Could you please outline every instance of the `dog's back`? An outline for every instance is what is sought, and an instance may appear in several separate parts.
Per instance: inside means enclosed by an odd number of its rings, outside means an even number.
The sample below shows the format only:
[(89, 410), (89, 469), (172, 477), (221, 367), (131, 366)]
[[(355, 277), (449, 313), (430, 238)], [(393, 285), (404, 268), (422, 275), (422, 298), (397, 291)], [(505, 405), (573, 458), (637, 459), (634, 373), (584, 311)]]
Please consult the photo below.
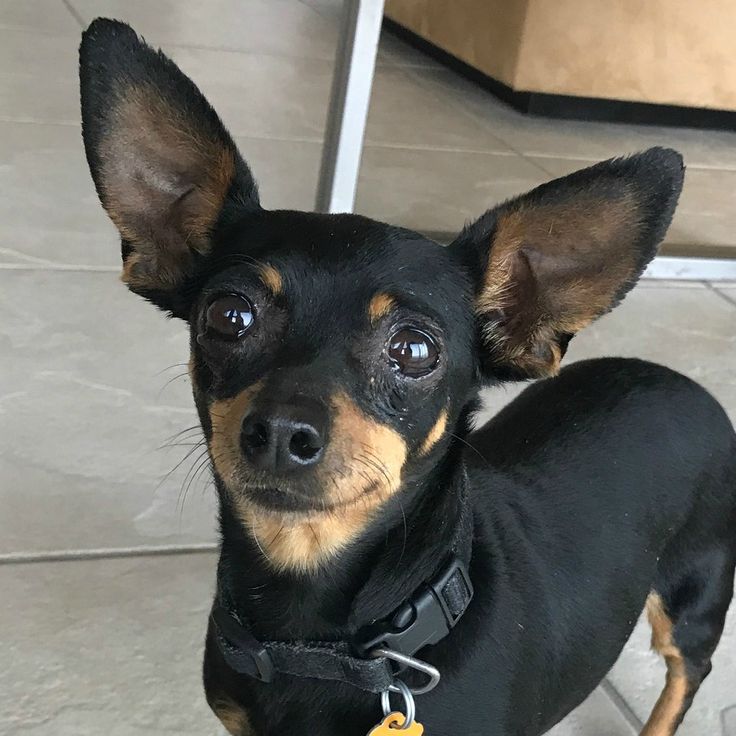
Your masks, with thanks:
[[(602, 359), (577, 363), (563, 370), (559, 377), (533, 385), (468, 440), (478, 452), (466, 453), (476, 496), (491, 538), (504, 540), (504, 549), (514, 551), (507, 564), (509, 594), (497, 598), (515, 601), (509, 613), (523, 629), (513, 661), (519, 665), (518, 679), (540, 683), (538, 690), (530, 686), (526, 714), (534, 712), (534, 701), (560, 703), (560, 711), (547, 713), (539, 724), (540, 734), (578, 704), (573, 685), (587, 680), (592, 688), (613, 665), (645, 603), (653, 629), (653, 646), (666, 657), (669, 673), (666, 688), (644, 734), (669, 734), (680, 721), (707, 672), (732, 597), (736, 548), (736, 434), (721, 406), (700, 385), (662, 366), (631, 359)], [(541, 666), (548, 676), (536, 681), (532, 674)]]

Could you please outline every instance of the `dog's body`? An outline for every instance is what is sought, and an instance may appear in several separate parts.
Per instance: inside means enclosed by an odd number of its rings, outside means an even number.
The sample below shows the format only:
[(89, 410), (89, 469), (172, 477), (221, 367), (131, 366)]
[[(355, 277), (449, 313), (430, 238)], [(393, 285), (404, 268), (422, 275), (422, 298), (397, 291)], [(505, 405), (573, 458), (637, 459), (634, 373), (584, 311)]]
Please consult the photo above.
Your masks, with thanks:
[[(706, 672), (731, 599), (736, 558), (736, 438), (722, 409), (706, 392), (683, 376), (652, 364), (634, 360), (601, 359), (574, 364), (555, 378), (533, 385), (484, 427), (470, 436), (462, 453), (469, 475), (475, 531), (471, 575), (477, 591), (472, 606), (450, 637), (425, 656), (443, 672), (443, 680), (431, 695), (418, 698), (419, 716), (429, 733), (506, 736), (542, 735), (582, 701), (612, 667), (649, 597), (656, 644), (664, 649), (667, 624), (657, 607), (660, 595), (674, 628), (669, 655), (675, 668), (681, 654), (693, 691)], [(365, 734), (376, 720), (376, 701), (354, 688), (294, 679), (288, 686), (288, 708), (283, 690), (231, 673), (209, 637), (204, 675), (211, 703), (232, 716), (247, 714), (255, 734)], [(346, 637), (354, 634), (340, 625), (349, 617), (350, 598), (334, 600), (335, 586), (332, 580), (321, 580), (322, 587), (296, 582), (260, 589), (272, 572), (255, 555), (229, 549), (232, 528), (224, 519), (225, 580), (239, 600), (238, 610), (264, 639)], [(401, 566), (386, 565), (393, 579), (385, 585), (411, 592), (427, 577), (449, 548), (452, 524), (438, 530), (438, 511), (428, 512), (420, 506), (406, 510), (408, 526), (421, 542), (405, 549)], [(687, 698), (674, 696), (649, 733), (664, 736)], [(431, 507), (455, 514), (455, 485), (443, 484), (436, 497), (421, 496)], [(391, 560), (402, 554), (403, 518), (395, 513), (385, 554)], [(357, 560), (335, 572), (349, 580), (366, 578)], [(286, 609), (290, 613), (274, 626), (273, 615)], [(350, 586), (338, 576), (338, 591)], [(380, 602), (382, 589), (372, 591)]]
[[(657, 650), (668, 660), (668, 682), (644, 735), (672, 736), (708, 670), (732, 594), (736, 551), (736, 437), (724, 412), (705, 391), (673, 371), (638, 361), (609, 359), (576, 364), (555, 377), (571, 336), (623, 299), (655, 252), (672, 217), (684, 171), (679, 155), (662, 149), (602, 163), (492, 209), (446, 249), (413, 233), (359, 217), (264, 211), (253, 178), (220, 121), (193, 84), (166, 58), (146, 46), (124, 24), (97, 20), (86, 33), (81, 48), (82, 106), (86, 152), (101, 200), (123, 237), (124, 279), (130, 288), (191, 325), (190, 375), (220, 499), (222, 542), (216, 601), (207, 641), (204, 677), (208, 700), (229, 731), (238, 736), (363, 736), (381, 718), (376, 690), (345, 682), (370, 660), (360, 646), (365, 630), (389, 616), (434, 578), (448, 558), (466, 562), (476, 594), (441, 641), (409, 652), (437, 667), (442, 677), (435, 691), (417, 698), (418, 718), (429, 734), (537, 736), (553, 726), (590, 693), (614, 663), (646, 602)], [(263, 668), (288, 646), (311, 656), (318, 645), (350, 647), (350, 664), (293, 674), (286, 665), (243, 675), (259, 642), (270, 642)], [(480, 385), (523, 378), (543, 378), (483, 428), (469, 432)], [(399, 678), (419, 687), (422, 678), (406, 670)]]

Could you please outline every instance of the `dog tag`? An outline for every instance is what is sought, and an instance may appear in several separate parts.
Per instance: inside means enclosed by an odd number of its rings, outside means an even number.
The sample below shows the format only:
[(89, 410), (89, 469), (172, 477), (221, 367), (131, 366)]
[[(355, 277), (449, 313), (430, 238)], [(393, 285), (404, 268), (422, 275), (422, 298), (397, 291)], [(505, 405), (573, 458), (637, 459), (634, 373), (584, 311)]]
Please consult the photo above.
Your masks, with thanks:
[(384, 718), (383, 721), (376, 726), (369, 732), (367, 736), (397, 736), (400, 734), (407, 736), (422, 736), (424, 729), (422, 725), (415, 721), (412, 724), (407, 730), (400, 730), (405, 720), (405, 716), (401, 713), (397, 712), (393, 712)]

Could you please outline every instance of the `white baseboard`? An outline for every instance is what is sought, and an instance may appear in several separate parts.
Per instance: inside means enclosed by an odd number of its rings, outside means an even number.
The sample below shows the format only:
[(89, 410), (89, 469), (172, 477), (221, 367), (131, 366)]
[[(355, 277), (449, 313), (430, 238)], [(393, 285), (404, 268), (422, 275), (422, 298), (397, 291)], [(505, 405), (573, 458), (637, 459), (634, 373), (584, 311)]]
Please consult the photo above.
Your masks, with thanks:
[(652, 261), (643, 274), (643, 278), (677, 280), (722, 281), (720, 280), (736, 281), (736, 259), (720, 259), (659, 256)]

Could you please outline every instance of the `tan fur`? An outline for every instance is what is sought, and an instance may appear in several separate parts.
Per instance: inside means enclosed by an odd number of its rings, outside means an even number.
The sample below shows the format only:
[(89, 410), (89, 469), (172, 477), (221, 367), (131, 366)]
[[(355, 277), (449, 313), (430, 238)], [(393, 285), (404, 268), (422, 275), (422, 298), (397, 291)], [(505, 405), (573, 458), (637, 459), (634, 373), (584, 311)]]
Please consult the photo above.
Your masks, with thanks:
[(219, 140), (208, 138), (186, 118), (186, 113), (174, 108), (154, 89), (141, 86), (127, 89), (110, 116), (111, 133), (100, 146), (100, 188), (104, 206), (123, 237), (133, 245), (134, 251), (125, 261), (122, 278), (133, 289), (167, 289), (179, 284), (191, 267), (195, 253), (206, 253), (210, 247), (209, 235), (235, 175), (235, 151)]
[(264, 265), (260, 267), (260, 273), (262, 282), (275, 297), (281, 294), (283, 290), (283, 280), (279, 271), (271, 265)]
[(215, 401), (209, 406), (209, 412), (212, 429), (209, 449), (214, 466), (218, 474), (227, 486), (231, 488), (237, 487), (240, 482), (240, 469), (242, 462), (240, 443), (241, 424), (246, 413), (253, 400), (262, 387), (262, 382), (258, 382), (248, 387), (232, 398)]
[(243, 417), (261, 387), (259, 382), (230, 399), (214, 402), (209, 409), (213, 428), (210, 449), (216, 471), (229, 489), (240, 518), (253, 535), (264, 555), (275, 568), (305, 570), (316, 568), (337, 553), (361, 532), (370, 521), (379, 505), (398, 490), (407, 453), (406, 444), (399, 433), (367, 416), (343, 393), (333, 395), (331, 440), (317, 471), (318, 482), (324, 490), (323, 500), (325, 509), (301, 513), (280, 513), (265, 509), (251, 502), (240, 489), (247, 485), (249, 472), (240, 452), (240, 428)]
[(419, 449), (419, 454), (424, 455), (430, 452), (431, 450), (442, 437), (445, 432), (447, 427), (448, 413), (446, 409), (443, 409), (438, 418), (425, 439)]
[(247, 713), (242, 707), (227, 696), (221, 695), (214, 698), (210, 701), (210, 706), (225, 728), (231, 736), (251, 736), (254, 732)]
[(377, 292), (371, 299), (368, 306), (368, 314), (371, 324), (375, 324), (381, 319), (389, 314), (396, 306), (395, 300), (389, 295), (382, 292)]
[[(555, 339), (560, 334), (577, 332), (610, 309), (620, 288), (635, 275), (636, 262), (633, 249), (625, 247), (637, 225), (637, 211), (631, 197), (625, 196), (617, 202), (577, 198), (574, 207), (569, 204), (523, 207), (500, 214), (492, 243), (483, 286), (476, 300), (476, 313), (490, 318), (483, 336), (487, 346), (500, 362), (505, 362), (533, 376), (555, 375), (558, 371), (562, 353)], [(521, 295), (521, 303), (517, 302), (518, 278), (526, 278), (533, 294)], [(498, 321), (498, 316), (516, 318), (514, 330), (510, 335)]]
[(673, 638), (673, 622), (667, 614), (662, 599), (658, 593), (652, 592), (647, 600), (646, 607), (647, 615), (652, 628), (652, 648), (665, 658), (667, 669), (666, 684), (640, 736), (673, 736), (682, 716), (690, 689), (683, 657)]

